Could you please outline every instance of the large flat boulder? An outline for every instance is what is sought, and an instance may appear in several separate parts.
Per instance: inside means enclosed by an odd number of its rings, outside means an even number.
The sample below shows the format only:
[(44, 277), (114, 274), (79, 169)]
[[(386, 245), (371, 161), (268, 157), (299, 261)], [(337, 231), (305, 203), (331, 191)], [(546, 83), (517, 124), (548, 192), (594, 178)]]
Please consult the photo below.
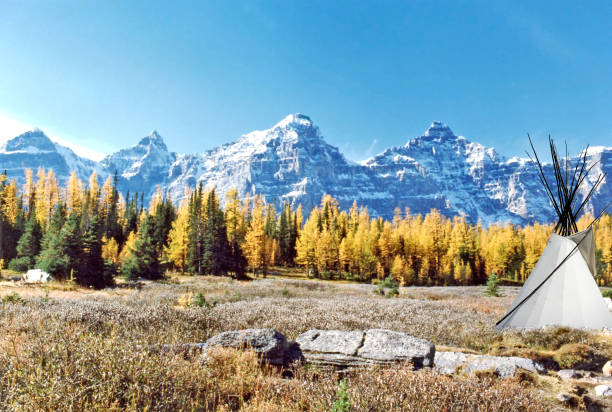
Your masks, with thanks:
[(492, 371), (501, 378), (513, 377), (520, 368), (534, 373), (543, 373), (545, 370), (542, 365), (530, 359), (517, 357), (506, 357), (468, 354), (455, 352), (436, 352), (434, 361), (435, 367), (438, 371), (444, 374), (451, 374), (462, 371), (468, 374), (473, 374), (479, 372)]
[(416, 369), (425, 366), (432, 366), (434, 357), (435, 347), (431, 342), (413, 337), (403, 333), (380, 329), (372, 329), (364, 331), (314, 330), (310, 330), (299, 336), (296, 340), (306, 361), (310, 363), (322, 366), (329, 366), (342, 368), (375, 365), (387, 365), (397, 362), (410, 361)]

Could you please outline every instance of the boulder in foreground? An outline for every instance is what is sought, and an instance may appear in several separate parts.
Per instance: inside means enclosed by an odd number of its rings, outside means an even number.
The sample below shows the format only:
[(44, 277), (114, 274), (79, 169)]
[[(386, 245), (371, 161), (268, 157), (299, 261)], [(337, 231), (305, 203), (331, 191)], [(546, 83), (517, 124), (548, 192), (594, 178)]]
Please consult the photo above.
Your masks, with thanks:
[(386, 365), (398, 362), (411, 362), (415, 369), (433, 365), (435, 346), (427, 340), (416, 338), (404, 333), (381, 329), (371, 329), (364, 331), (314, 330), (310, 330), (299, 336), (296, 340), (306, 361), (313, 364), (343, 368), (373, 365)]
[(202, 348), (203, 352), (202, 356), (204, 361), (206, 360), (207, 350), (212, 347), (221, 347), (239, 349), (248, 349), (257, 353), (264, 362), (275, 365), (286, 365), (301, 359), (300, 353), (295, 342), (287, 341), (284, 335), (273, 329), (245, 329), (224, 332), (209, 339), (205, 343)]

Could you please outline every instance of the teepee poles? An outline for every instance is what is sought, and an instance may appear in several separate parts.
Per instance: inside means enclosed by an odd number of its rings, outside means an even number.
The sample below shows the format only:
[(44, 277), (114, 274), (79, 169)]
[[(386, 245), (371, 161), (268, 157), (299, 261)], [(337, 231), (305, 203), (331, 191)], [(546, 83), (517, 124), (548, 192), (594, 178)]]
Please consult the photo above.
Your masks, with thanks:
[(598, 161), (587, 167), (588, 146), (581, 153), (572, 171), (566, 143), (566, 152), (564, 160), (559, 154), (552, 138), (549, 135), (549, 144), (552, 161), (552, 167), (555, 179), (554, 186), (549, 183), (530, 136), (528, 135), (533, 155), (527, 153), (534, 166), (540, 181), (558, 217), (558, 221), (554, 228), (555, 232), (563, 236), (568, 236), (578, 232), (577, 218), (605, 178), (602, 173), (598, 176), (590, 189), (579, 204), (576, 204), (579, 191), (585, 180)]

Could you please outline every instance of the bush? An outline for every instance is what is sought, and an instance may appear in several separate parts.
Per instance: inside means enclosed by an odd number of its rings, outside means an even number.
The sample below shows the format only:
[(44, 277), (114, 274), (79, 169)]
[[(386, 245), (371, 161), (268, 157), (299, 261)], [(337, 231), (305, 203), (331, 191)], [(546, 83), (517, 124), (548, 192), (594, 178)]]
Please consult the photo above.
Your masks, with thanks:
[(384, 279), (378, 282), (378, 288), (376, 292), (381, 295), (389, 298), (399, 295), (398, 282), (391, 276), (389, 276)]
[(589, 369), (592, 365), (595, 357), (593, 351), (589, 345), (574, 343), (564, 345), (557, 351), (553, 357), (561, 369)]
[(495, 272), (494, 272), (488, 277), (487, 284), (487, 288), (485, 292), (486, 297), (487, 296), (496, 296), (494, 297), (500, 296), (499, 291), (499, 283), (500, 281)]
[(1, 298), (1, 302), (4, 303), (23, 303), (24, 299), (17, 293), (15, 292), (10, 293), (12, 294), (5, 295), (5, 296)]
[(603, 290), (602, 295), (604, 297), (611, 298), (612, 300), (612, 289), (609, 289), (604, 291)]
[(336, 401), (332, 404), (332, 412), (346, 412), (350, 411), (351, 407), (350, 402), (348, 396), (346, 379), (343, 379), (340, 383), (338, 388)]
[(32, 263), (30, 258), (26, 256), (18, 258), (15, 258), (10, 261), (8, 266), (10, 270), (17, 272), (23, 272), (27, 271), (30, 267)]

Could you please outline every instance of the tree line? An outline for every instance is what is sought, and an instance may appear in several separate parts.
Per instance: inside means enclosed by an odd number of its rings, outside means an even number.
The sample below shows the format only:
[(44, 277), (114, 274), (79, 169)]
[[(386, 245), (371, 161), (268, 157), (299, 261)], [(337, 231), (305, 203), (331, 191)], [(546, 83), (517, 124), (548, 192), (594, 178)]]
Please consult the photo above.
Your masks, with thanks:
[[(116, 176), (107, 178), (101, 187), (95, 172), (86, 184), (73, 172), (63, 188), (59, 186), (53, 171), (40, 168), (34, 177), (32, 170), (26, 170), (25, 183), (20, 187), (4, 173), (0, 177), (0, 270), (4, 265), (17, 272), (39, 267), (59, 279), (70, 279), (80, 284), (97, 288), (112, 285), (115, 277), (158, 279), (168, 270), (194, 274), (205, 274), (246, 278), (248, 272), (265, 276), (272, 266), (301, 266), (313, 277), (368, 281), (392, 277), (403, 285), (464, 285), (483, 284), (490, 273), (517, 283), (523, 283), (541, 255), (553, 226), (536, 224), (523, 227), (509, 224), (470, 224), (464, 216), (446, 217), (434, 209), (424, 217), (397, 208), (393, 220), (372, 217), (355, 203), (348, 211), (341, 210), (333, 197), (325, 194), (319, 207), (313, 208), (304, 222), (302, 207), (283, 203), (279, 209), (259, 195), (240, 198), (236, 189), (228, 191), (223, 206), (215, 190), (205, 190), (201, 185), (185, 194), (184, 200), (175, 206), (158, 188), (147, 206), (142, 193), (118, 193)], [(598, 284), (612, 284), (612, 219), (607, 214), (596, 225)], [(578, 224), (584, 228), (593, 217), (583, 216)]]

